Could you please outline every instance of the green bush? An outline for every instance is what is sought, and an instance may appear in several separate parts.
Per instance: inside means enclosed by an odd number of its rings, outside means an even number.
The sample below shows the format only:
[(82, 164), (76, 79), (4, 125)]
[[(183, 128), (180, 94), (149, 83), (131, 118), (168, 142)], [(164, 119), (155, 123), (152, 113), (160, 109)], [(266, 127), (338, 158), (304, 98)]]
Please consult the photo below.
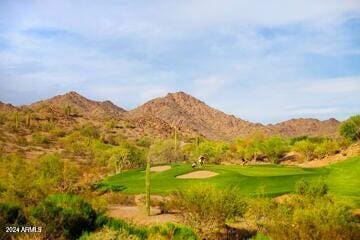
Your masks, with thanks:
[(299, 153), (304, 157), (306, 161), (312, 160), (314, 158), (315, 154), (315, 150), (317, 145), (311, 141), (307, 139), (305, 140), (301, 140), (297, 142), (293, 145), (293, 150), (298, 153)]
[(360, 115), (356, 115), (351, 117), (345, 121), (340, 125), (340, 134), (347, 139), (351, 141), (355, 141), (360, 140)]
[(148, 233), (148, 239), (151, 240), (165, 240), (169, 239), (178, 240), (196, 240), (198, 239), (196, 235), (191, 228), (183, 226), (172, 224), (174, 223), (168, 223), (166, 224), (160, 225), (156, 225), (149, 228)]
[(197, 159), (200, 155), (205, 157), (207, 162), (214, 163), (220, 163), (226, 156), (226, 154), (229, 148), (228, 144), (218, 141), (202, 141), (195, 149), (195, 156)]
[(240, 195), (238, 190), (230, 188), (220, 189), (207, 185), (200, 185), (198, 186), (193, 186), (187, 189), (181, 190), (174, 193), (174, 199), (172, 205), (176, 207), (180, 211), (185, 223), (197, 230), (201, 235), (214, 237), (213, 234), (218, 234), (224, 229), (226, 222), (234, 220), (242, 216), (245, 211), (246, 204), (242, 196)]
[[(0, 203), (0, 225), (2, 228), (6, 226), (17, 226), (26, 224), (27, 221), (21, 207), (18, 206), (11, 203)], [(4, 230), (5, 229), (1, 229), (0, 234), (0, 239), (10, 239), (10, 238)]]
[(91, 231), (95, 229), (95, 225), (97, 214), (90, 204), (78, 196), (62, 194), (50, 195), (31, 210), (31, 216), (41, 223), (44, 227), (45, 233), (48, 238), (55, 238), (64, 237), (67, 239), (77, 239), (84, 231)]
[(339, 151), (340, 149), (339, 143), (335, 140), (327, 139), (322, 142), (318, 144), (317, 145), (314, 151), (314, 155), (318, 158), (322, 158), (327, 156), (332, 155)]
[(141, 239), (146, 239), (148, 234), (146, 228), (137, 227), (122, 220), (118, 219), (113, 219), (101, 214), (97, 217), (96, 221), (96, 225), (99, 229), (100, 228), (106, 227), (115, 230), (120, 230), (129, 234), (129, 235), (133, 235), (136, 236)]
[(261, 231), (272, 239), (284, 240), (293, 239), (297, 240), (306, 239), (337, 239), (341, 240), (356, 239), (360, 239), (360, 226), (358, 220), (353, 216), (349, 207), (327, 195), (327, 187), (323, 182), (319, 181), (314, 183), (300, 182), (297, 186), (298, 195), (293, 195), (284, 201), (280, 202), (276, 202), (271, 199), (254, 199), (249, 202), (249, 209), (246, 215), (247, 219), (255, 223)]
[(320, 179), (311, 183), (307, 181), (303, 180), (300, 181), (296, 183), (295, 188), (295, 192), (298, 194), (306, 196), (317, 197), (321, 197), (327, 194), (328, 190), (328, 187), (324, 181)]
[(277, 163), (277, 162), (289, 149), (288, 143), (283, 138), (275, 136), (273, 136), (265, 139), (260, 146), (260, 149), (263, 154), (267, 156), (272, 163)]
[(26, 219), (24, 214), (20, 206), (12, 204), (13, 203), (0, 203), (0, 225), (3, 226), (13, 224), (20, 224), (18, 225), (24, 224), (26, 223)]
[(255, 133), (250, 136), (244, 139), (236, 139), (235, 143), (236, 147), (237, 156), (242, 159), (246, 161), (257, 160), (257, 159), (262, 153), (261, 149), (261, 145), (266, 137), (263, 134), (259, 133)]
[(42, 191), (38, 187), (36, 183), (36, 172), (31, 162), (32, 161), (25, 161), (21, 158), (12, 154), (11, 156), (6, 156), (0, 157), (0, 181), (4, 188), (0, 193), (0, 200), (26, 206), (33, 204), (39, 200), (42, 196)]

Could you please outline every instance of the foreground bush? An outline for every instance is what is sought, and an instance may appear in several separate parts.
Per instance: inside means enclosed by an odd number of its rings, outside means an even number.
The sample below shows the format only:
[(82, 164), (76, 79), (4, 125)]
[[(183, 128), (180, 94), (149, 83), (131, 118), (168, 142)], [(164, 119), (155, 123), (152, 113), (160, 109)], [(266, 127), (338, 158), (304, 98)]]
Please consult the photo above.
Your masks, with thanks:
[(248, 219), (252, 219), (263, 232), (272, 239), (285, 240), (292, 239), (296, 240), (309, 239), (322, 239), (326, 240), (331, 239), (345, 240), (354, 239), (360, 239), (360, 228), (359, 223), (351, 213), (350, 209), (342, 203), (337, 202), (326, 194), (327, 188), (320, 181), (314, 185), (304, 182), (298, 185), (298, 194), (281, 203), (268, 199), (259, 199), (251, 201), (248, 213)]
[(191, 228), (190, 228), (170, 223), (166, 223), (168, 224), (152, 226), (148, 231), (148, 239), (151, 240), (165, 240), (169, 239), (176, 240), (194, 240), (198, 239), (196, 235)]
[(99, 231), (89, 234), (88, 233), (83, 235), (79, 240), (126, 240), (124, 239), (133, 240), (141, 240), (141, 238), (135, 235), (130, 234), (130, 233), (123, 229), (116, 230), (108, 227), (105, 227)]
[(99, 224), (104, 226), (98, 231), (93, 233), (85, 233), (79, 240), (121, 240), (125, 239), (134, 240), (166, 240), (170, 239), (177, 240), (194, 240), (198, 239), (194, 232), (190, 228), (170, 223), (165, 224), (161, 225), (156, 225), (148, 228), (144, 227), (137, 227), (129, 224), (121, 220), (116, 220), (112, 219), (102, 216), (102, 220), (99, 220)]
[[(2, 228), (6, 226), (10, 226), (14, 225), (14, 226), (18, 225), (22, 225), (26, 224), (26, 219), (22, 209), (18, 206), (10, 203), (0, 203), (0, 225)], [(0, 235), (0, 239), (6, 239), (10, 238), (6, 232), (2, 229), (1, 228)]]
[(91, 231), (95, 229), (96, 213), (92, 208), (90, 204), (85, 201), (81, 198), (77, 196), (62, 194), (57, 195), (51, 195), (45, 199), (32, 209), (31, 214), (33, 218), (44, 226), (44, 230), (47, 238), (58, 238), (63, 237), (67, 239), (76, 239), (85, 231)]
[(185, 190), (180, 190), (174, 193), (173, 205), (180, 210), (185, 223), (197, 230), (202, 236), (211, 236), (215, 233), (219, 233), (224, 229), (226, 222), (234, 220), (237, 218), (242, 216), (245, 211), (246, 203), (235, 189), (219, 189), (206, 185), (194, 186)]

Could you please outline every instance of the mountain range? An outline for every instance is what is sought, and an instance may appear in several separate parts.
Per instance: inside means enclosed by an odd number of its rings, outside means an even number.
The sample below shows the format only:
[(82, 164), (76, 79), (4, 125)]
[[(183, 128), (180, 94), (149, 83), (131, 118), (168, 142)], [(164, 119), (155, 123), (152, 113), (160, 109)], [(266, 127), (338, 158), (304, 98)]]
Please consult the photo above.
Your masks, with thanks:
[[(182, 133), (202, 135), (207, 138), (217, 140), (229, 140), (239, 136), (243, 137), (255, 132), (261, 132), (268, 135), (279, 135), (287, 137), (301, 136), (305, 135), (314, 136), (335, 136), (340, 122), (333, 118), (323, 121), (311, 118), (305, 118), (293, 119), (279, 123), (266, 125), (258, 123), (253, 123), (215, 109), (209, 106), (205, 103), (183, 92), (170, 93), (163, 97), (155, 98), (132, 110), (128, 111), (114, 104), (110, 101), (94, 101), (86, 98), (75, 92), (70, 92), (63, 95), (56, 96), (49, 99), (44, 100), (19, 108), (27, 108), (35, 112), (50, 112), (55, 113), (60, 116), (65, 114), (64, 109), (68, 107), (74, 117), (88, 119), (92, 120), (111, 119), (115, 121), (124, 121), (134, 126), (134, 128), (143, 129), (138, 133), (145, 132), (154, 131), (163, 136), (171, 134), (172, 128), (176, 128)], [(0, 110), (12, 111), (18, 109), (10, 104), (0, 103)]]

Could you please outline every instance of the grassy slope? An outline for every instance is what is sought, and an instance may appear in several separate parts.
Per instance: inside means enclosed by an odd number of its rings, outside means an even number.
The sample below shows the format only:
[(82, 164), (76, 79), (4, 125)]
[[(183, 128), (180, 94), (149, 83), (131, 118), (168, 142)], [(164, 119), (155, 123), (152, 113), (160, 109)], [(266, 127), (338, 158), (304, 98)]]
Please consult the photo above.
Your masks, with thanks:
[[(191, 166), (187, 164), (175, 165), (168, 171), (156, 173), (152, 173), (152, 193), (159, 194), (166, 194), (178, 188), (182, 188), (197, 184), (209, 183), (219, 187), (230, 186), (238, 187), (243, 194), (250, 195), (255, 194), (260, 191), (270, 195), (277, 195), (293, 191), (294, 185), (298, 180), (303, 179), (313, 180), (322, 177), (326, 180), (330, 188), (330, 192), (340, 196), (344, 196), (358, 202), (360, 198), (360, 157), (356, 157), (324, 168), (310, 169), (306, 169), (273, 165), (261, 166), (241, 166), (209, 165), (204, 168), (219, 173), (219, 175), (208, 179), (198, 179), (194, 180), (186, 179), (180, 179), (174, 178), (178, 175), (184, 174), (192, 171)], [(115, 187), (122, 190), (124, 193), (133, 194), (143, 193), (145, 189), (144, 184), (144, 180), (145, 174), (143, 170), (131, 170), (108, 178), (102, 183), (106, 186)]]
[(329, 173), (326, 177), (326, 180), (330, 188), (331, 192), (339, 196), (345, 197), (347, 199), (354, 202), (360, 207), (360, 156), (358, 156), (336, 164), (331, 165), (327, 167)]

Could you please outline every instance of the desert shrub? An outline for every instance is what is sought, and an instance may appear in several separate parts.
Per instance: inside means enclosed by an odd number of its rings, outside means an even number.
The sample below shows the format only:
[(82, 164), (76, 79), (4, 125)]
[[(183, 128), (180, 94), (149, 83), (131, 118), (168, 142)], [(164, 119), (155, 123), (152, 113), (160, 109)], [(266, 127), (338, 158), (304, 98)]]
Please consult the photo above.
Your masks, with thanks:
[(304, 180), (302, 180), (296, 183), (295, 188), (295, 192), (298, 194), (306, 196), (315, 197), (321, 197), (326, 195), (328, 191), (328, 187), (325, 182), (321, 179), (316, 180), (318, 181), (309, 182)]
[(317, 145), (311, 141), (307, 139), (308, 140), (301, 140), (297, 142), (293, 145), (293, 150), (298, 153), (302, 155), (305, 159), (307, 161), (311, 160), (314, 158), (315, 154), (315, 150)]
[(82, 125), (81, 128), (79, 130), (82, 135), (86, 137), (95, 138), (99, 138), (100, 134), (100, 130), (95, 126), (89, 123)]
[(99, 228), (106, 227), (115, 230), (120, 230), (125, 232), (132, 236), (136, 236), (141, 239), (147, 239), (147, 237), (148, 233), (146, 228), (138, 227), (137, 227), (122, 220), (118, 219), (113, 219), (101, 214), (100, 214), (96, 220), (96, 226)]
[(156, 225), (149, 228), (148, 233), (148, 239), (151, 240), (165, 240), (169, 239), (178, 240), (194, 240), (198, 239), (195, 233), (194, 232), (191, 228), (179, 225), (176, 225), (172, 223), (169, 223), (161, 225)]
[(50, 195), (31, 210), (31, 216), (41, 223), (44, 227), (47, 238), (55, 238), (64, 237), (67, 239), (77, 239), (84, 231), (91, 231), (95, 229), (95, 224), (97, 215), (95, 211), (91, 206), (91, 205), (78, 196), (62, 194)]
[(0, 159), (0, 180), (1, 184), (4, 188), (0, 193), (0, 200), (26, 206), (36, 203), (42, 196), (41, 188), (40, 190), (36, 184), (36, 172), (32, 164), (15, 155), (9, 156), (2, 156)]
[(114, 120), (109, 120), (105, 125), (106, 129), (110, 130), (116, 127), (116, 121)]
[(50, 130), (50, 132), (51, 136), (54, 137), (58, 138), (59, 137), (65, 137), (66, 135), (66, 134), (65, 130), (64, 130), (60, 128), (56, 127)]
[(138, 146), (143, 147), (149, 148), (153, 142), (153, 141), (150, 137), (144, 136), (146, 137), (143, 137), (137, 140), (136, 143)]
[[(0, 226), (3, 227), (7, 226), (7, 227), (12, 226), (25, 225), (27, 221), (23, 211), (20, 206), (16, 205), (12, 203), (0, 203)], [(10, 238), (3, 228), (0, 232), (0, 239), (10, 239)]]
[(274, 136), (272, 137), (266, 138), (260, 145), (260, 149), (262, 153), (268, 157), (271, 162), (276, 163), (289, 149), (289, 147), (287, 141), (280, 137)]
[(77, 166), (73, 163), (62, 160), (58, 155), (49, 154), (43, 156), (39, 158), (37, 168), (37, 183), (44, 193), (48, 194), (53, 192), (60, 191), (71, 192), (75, 186), (75, 182), (76, 183), (79, 176), (79, 172)]
[(83, 240), (112, 239), (110, 240), (125, 239), (131, 239), (138, 240), (136, 239), (163, 240), (171, 239), (176, 240), (194, 240), (198, 239), (194, 232), (190, 228), (180, 225), (170, 223), (159, 225), (155, 225), (147, 228), (143, 227), (134, 226), (121, 220), (116, 219), (112, 219), (102, 215), (98, 221), (98, 226), (101, 227), (99, 231), (92, 233), (86, 233), (79, 239)]
[(246, 206), (244, 199), (239, 195), (239, 191), (230, 188), (220, 189), (207, 185), (201, 185), (199, 186), (193, 186), (187, 189), (179, 190), (174, 193), (173, 206), (176, 206), (181, 213), (185, 223), (196, 229), (202, 236), (210, 236), (219, 233), (224, 229), (226, 222), (231, 221), (242, 216), (245, 210)]
[(0, 225), (3, 226), (13, 224), (25, 224), (26, 222), (26, 218), (24, 213), (20, 206), (16, 205), (12, 203), (0, 203)]
[(287, 200), (281, 203), (276, 202), (270, 199), (254, 199), (249, 202), (249, 210), (246, 215), (247, 219), (250, 219), (256, 223), (260, 230), (272, 239), (286, 240), (291, 239), (355, 239), (359, 238), (360, 229), (357, 221), (351, 212), (350, 208), (342, 203), (336, 201), (326, 194), (327, 188), (322, 182), (314, 183), (307, 183), (303, 182), (298, 185), (298, 191), (301, 195), (294, 195)]
[(149, 154), (149, 158), (150, 156), (152, 162), (159, 163), (168, 163), (175, 162), (181, 160), (183, 155), (182, 154), (179, 148), (179, 146), (177, 146), (177, 150), (175, 150), (175, 144), (174, 140), (170, 139), (169, 139), (162, 141), (158, 141), (152, 144), (150, 148)]
[(339, 151), (340, 149), (339, 143), (335, 140), (329, 139), (327, 139), (316, 145), (314, 152), (314, 155), (319, 158), (322, 158), (326, 156), (332, 155)]
[(132, 206), (136, 205), (135, 200), (135, 196), (133, 195), (128, 195), (122, 194), (118, 192), (108, 192), (110, 193), (106, 194), (106, 198), (109, 204), (119, 204), (123, 205)]
[(130, 233), (123, 229), (116, 230), (108, 227), (105, 227), (94, 233), (86, 233), (79, 238), (79, 240), (126, 240), (124, 239), (133, 240), (140, 240), (141, 238), (135, 235), (130, 234)]
[(360, 140), (360, 115), (356, 115), (351, 117), (345, 121), (340, 125), (340, 134), (347, 139), (351, 141), (355, 141)]
[(72, 133), (68, 135), (61, 139), (61, 142), (65, 149), (77, 155), (82, 155), (86, 154), (89, 150), (88, 151), (88, 147), (91, 142), (87, 140), (84, 136), (81, 135), (79, 131), (73, 131)]
[(37, 132), (32, 134), (32, 141), (36, 144), (49, 144), (50, 142), (49, 138), (45, 135), (41, 133)]

